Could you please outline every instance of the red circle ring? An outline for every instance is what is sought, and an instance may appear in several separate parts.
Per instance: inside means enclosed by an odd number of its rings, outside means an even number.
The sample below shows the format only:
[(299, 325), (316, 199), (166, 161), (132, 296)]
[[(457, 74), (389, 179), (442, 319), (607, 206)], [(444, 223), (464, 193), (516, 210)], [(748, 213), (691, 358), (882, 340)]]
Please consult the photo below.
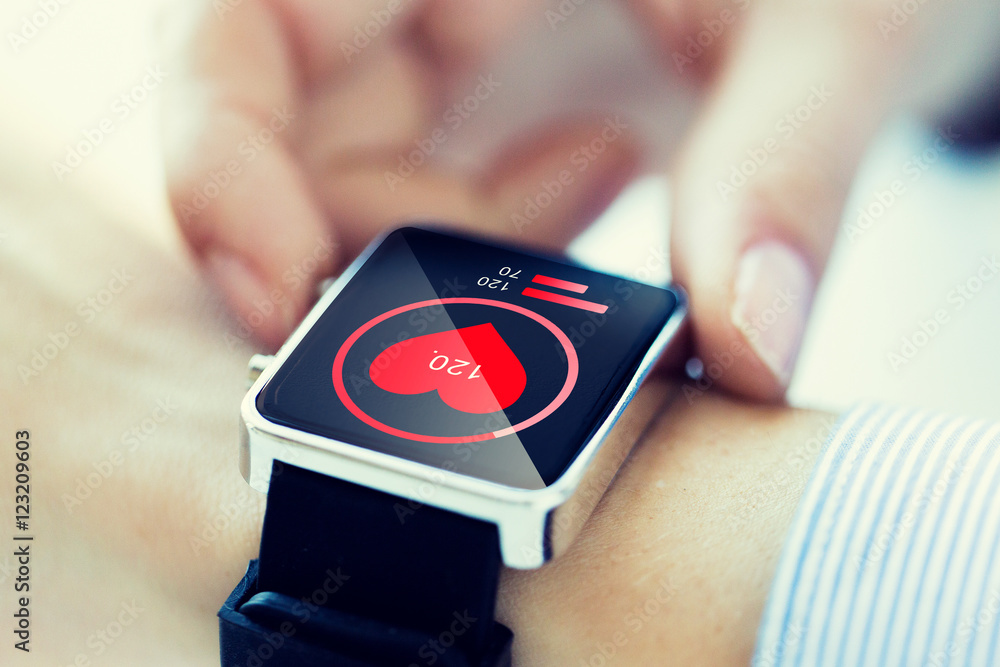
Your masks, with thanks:
[[(340, 348), (335, 358), (332, 370), (333, 382), (338, 396), (351, 413), (370, 426), (390, 435), (416, 441), (447, 444), (474, 442), (503, 437), (533, 425), (552, 414), (566, 399), (574, 388), (579, 373), (579, 362), (575, 349), (565, 333), (544, 317), (524, 307), (489, 299), (457, 297), (427, 300), (395, 308), (371, 319), (352, 333)], [(487, 305), (513, 311), (535, 320), (551, 332), (564, 348), (567, 357), (568, 369), (566, 381), (558, 394), (546, 407), (528, 419), (500, 430), (471, 436), (432, 436), (413, 433), (389, 426), (373, 418), (358, 407), (347, 393), (343, 380), (343, 366), (348, 352), (362, 335), (378, 324), (394, 316), (416, 309), (445, 303)]]

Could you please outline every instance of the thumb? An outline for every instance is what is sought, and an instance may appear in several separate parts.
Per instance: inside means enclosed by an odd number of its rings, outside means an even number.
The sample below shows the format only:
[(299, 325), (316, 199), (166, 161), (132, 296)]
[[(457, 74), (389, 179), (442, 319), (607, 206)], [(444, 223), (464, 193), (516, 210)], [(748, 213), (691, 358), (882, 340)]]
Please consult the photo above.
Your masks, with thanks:
[(858, 17), (829, 16), (836, 9), (818, 10), (815, 4), (780, 3), (780, 7), (759, 7), (750, 15), (733, 42), (706, 104), (674, 168), (676, 199), (671, 245), (674, 276), (688, 290), (696, 346), (709, 378), (725, 388), (757, 399), (780, 399), (788, 385), (808, 319), (815, 288), (829, 254), (843, 204), (857, 162), (886, 108), (889, 46), (881, 42), (874, 23)]

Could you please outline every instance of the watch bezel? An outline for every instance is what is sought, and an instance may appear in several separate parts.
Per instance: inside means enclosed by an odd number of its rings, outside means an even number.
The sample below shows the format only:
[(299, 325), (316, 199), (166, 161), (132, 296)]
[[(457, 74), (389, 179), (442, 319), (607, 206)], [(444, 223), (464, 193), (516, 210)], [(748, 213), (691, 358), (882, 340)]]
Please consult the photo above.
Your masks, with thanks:
[[(257, 396), (383, 240), (395, 229), (378, 236), (328, 288), (253, 383), (240, 404), (240, 469), (245, 479), (256, 490), (267, 493), (274, 459), (410, 499), (408, 506), (400, 509), (401, 520), (424, 503), (497, 524), (500, 533), (501, 553), (506, 566), (522, 569), (537, 568), (566, 549), (594, 507), (592, 502), (571, 502), (579, 489), (600, 497), (622, 462), (624, 456), (598, 456), (610, 432), (656, 362), (675, 340), (688, 311), (685, 292), (673, 284), (665, 287), (676, 296), (675, 308), (643, 357), (613, 408), (556, 482), (542, 489), (526, 490), (468, 476), (272, 422), (261, 415), (257, 407)], [(565, 516), (558, 515), (557, 510), (562, 506), (575, 508)]]

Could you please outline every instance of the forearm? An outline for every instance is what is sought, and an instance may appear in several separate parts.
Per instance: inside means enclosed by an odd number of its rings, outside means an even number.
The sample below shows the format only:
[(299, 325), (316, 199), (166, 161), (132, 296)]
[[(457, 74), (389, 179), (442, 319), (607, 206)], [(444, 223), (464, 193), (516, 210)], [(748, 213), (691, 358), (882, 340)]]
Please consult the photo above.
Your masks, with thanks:
[[(102, 245), (101, 255), (65, 261), (64, 269), (76, 277), (67, 293), (56, 303), (14, 263), (3, 270), (4, 284), (28, 284), (18, 302), (26, 326), (5, 332), (8, 348), (20, 351), (10, 360), (10, 374), (74, 314), (74, 306), (107, 280), (108, 268), (128, 256), (137, 281), (44, 372), (12, 396), (8, 414), (33, 432), (37, 443), (37, 489), (39, 538), (51, 547), (35, 560), (39, 577), (49, 581), (35, 600), (39, 637), (60, 637), (60, 641), (39, 641), (36, 654), (67, 665), (79, 654), (93, 655), (87, 636), (114, 620), (121, 602), (135, 600), (146, 609), (140, 622), (106, 651), (109, 664), (192, 664), (216, 660), (214, 612), (256, 551), (262, 502), (240, 502), (249, 493), (236, 468), (232, 410), (239, 398), (247, 348), (233, 350), (224, 344), (230, 324), (213, 318), (205, 288), (185, 271), (131, 237)], [(616, 664), (648, 664), (650, 654), (700, 664), (750, 656), (757, 622), (785, 529), (820, 443), (810, 440), (829, 417), (779, 408), (761, 408), (705, 394), (689, 405), (682, 396), (646, 435), (571, 551), (542, 571), (507, 573), (500, 599), (502, 617), (516, 632), (517, 665), (576, 665), (605, 649), (616, 651)], [(70, 512), (64, 502), (103, 460), (125, 447), (127, 459), (86, 498)], [(122, 434), (147, 420), (162, 397), (179, 407), (133, 450), (121, 442)], [(117, 364), (122, 349), (155, 363)], [(664, 385), (650, 384), (644, 395), (667, 393)], [(235, 506), (242, 509), (234, 520), (219, 508)], [(53, 220), (76, 220), (67, 214), (51, 214)], [(44, 253), (41, 238), (28, 251)], [(786, 462), (787, 455), (800, 453), (806, 458)], [(211, 378), (212, 392), (205, 393), (204, 378)]]
[[(537, 572), (506, 572), (499, 615), (515, 630), (517, 663), (528, 665), (597, 665), (614, 654), (618, 664), (650, 664), (651, 660), (700, 665), (747, 664), (753, 651), (758, 624), (787, 530), (800, 497), (835, 419), (830, 415), (781, 407), (764, 407), (706, 393), (690, 402), (681, 395), (647, 432), (568, 554)], [(667, 392), (666, 384), (653, 384), (646, 391)]]

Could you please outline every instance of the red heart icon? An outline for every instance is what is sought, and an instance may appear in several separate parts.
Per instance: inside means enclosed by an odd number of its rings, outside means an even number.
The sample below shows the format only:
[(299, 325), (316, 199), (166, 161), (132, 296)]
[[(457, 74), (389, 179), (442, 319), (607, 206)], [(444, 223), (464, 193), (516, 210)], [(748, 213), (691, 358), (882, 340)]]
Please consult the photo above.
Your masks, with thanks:
[(466, 413), (485, 414), (507, 408), (521, 396), (526, 385), (526, 374), (521, 363), (490, 322), (480, 325), (425, 335), (401, 341), (387, 348), (374, 359), (369, 369), (370, 376), (376, 385), (386, 391), (398, 394), (418, 394), (436, 390), (444, 402), (452, 408)]

